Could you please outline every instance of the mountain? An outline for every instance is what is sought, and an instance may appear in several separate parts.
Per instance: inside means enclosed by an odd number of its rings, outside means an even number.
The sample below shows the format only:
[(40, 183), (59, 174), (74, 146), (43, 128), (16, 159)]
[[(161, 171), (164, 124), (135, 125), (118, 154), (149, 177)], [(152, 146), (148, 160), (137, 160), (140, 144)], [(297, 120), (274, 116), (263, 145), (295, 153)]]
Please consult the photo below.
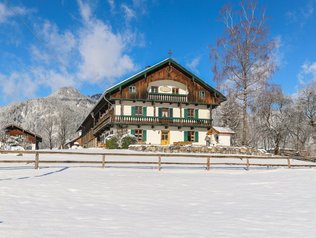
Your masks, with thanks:
[(54, 144), (58, 147), (58, 132), (60, 127), (60, 123), (61, 118), (67, 121), (67, 139), (72, 138), (81, 123), (95, 104), (98, 99), (97, 97), (91, 97), (83, 95), (76, 89), (71, 87), (65, 87), (58, 90), (47, 97), (29, 100), (22, 102), (14, 103), (0, 108), (0, 129), (9, 124), (17, 124), (28, 130), (32, 131), (42, 136), (43, 140), (43, 148), (47, 147), (48, 140), (47, 136), (47, 127), (52, 121), (53, 125)]

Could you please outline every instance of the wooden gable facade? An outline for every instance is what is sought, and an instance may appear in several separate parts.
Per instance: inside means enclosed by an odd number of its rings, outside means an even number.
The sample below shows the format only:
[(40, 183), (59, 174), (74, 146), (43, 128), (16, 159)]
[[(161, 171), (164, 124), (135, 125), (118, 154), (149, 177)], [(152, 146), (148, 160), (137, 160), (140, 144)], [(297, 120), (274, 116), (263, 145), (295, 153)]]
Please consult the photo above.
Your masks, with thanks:
[[(162, 104), (163, 103), (176, 104), (176, 106), (187, 105), (204, 105), (211, 110), (218, 106), (222, 102), (226, 100), (225, 96), (216, 90), (192, 73), (173, 60), (169, 58), (136, 74), (114, 86), (105, 91), (93, 109), (83, 122), (79, 128), (82, 134), (82, 144), (85, 145), (95, 138), (104, 128), (109, 127), (115, 123), (114, 112), (113, 105), (117, 103), (122, 104), (127, 101), (135, 102), (149, 103), (153, 104), (158, 103)], [(150, 85), (156, 83), (163, 84), (170, 81), (178, 83), (185, 86), (187, 90), (185, 94), (181, 94), (172, 92), (168, 93), (161, 93), (149, 91)]]
[(35, 145), (35, 149), (39, 149), (39, 143), (43, 142), (42, 141), (42, 137), (34, 133), (24, 129), (22, 127), (15, 125), (11, 124), (13, 125), (9, 125), (4, 128), (5, 132), (8, 136), (15, 136), (13, 137), (19, 136), (23, 136), (26, 140), (28, 142)]

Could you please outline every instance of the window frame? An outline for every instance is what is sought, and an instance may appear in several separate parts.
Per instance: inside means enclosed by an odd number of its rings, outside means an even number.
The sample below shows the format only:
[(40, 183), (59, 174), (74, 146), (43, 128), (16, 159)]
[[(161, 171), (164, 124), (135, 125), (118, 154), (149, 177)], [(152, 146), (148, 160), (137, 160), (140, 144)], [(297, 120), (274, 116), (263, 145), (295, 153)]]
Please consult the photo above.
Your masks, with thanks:
[(143, 106), (135, 106), (135, 110), (134, 108), (135, 112), (135, 116), (143, 116)]
[(150, 88), (152, 94), (153, 93), (158, 93), (159, 92), (158, 88), (159, 90), (158, 86), (151, 86), (151, 90)]
[(188, 131), (188, 141), (191, 142), (195, 142), (195, 131)]
[[(194, 119), (195, 117), (195, 109), (189, 108), (188, 107), (187, 114), (187, 118), (190, 119)], [(193, 115), (190, 115), (191, 114)]]
[(131, 85), (130, 87), (129, 85), (129, 93), (132, 94), (136, 94), (136, 86), (135, 85)]
[(205, 98), (206, 96), (206, 91), (204, 90), (200, 90), (199, 93), (199, 97), (201, 98)]
[(143, 129), (134, 129), (134, 135), (136, 138), (137, 142), (143, 142), (143, 138), (144, 132), (143, 134)]
[(172, 94), (179, 94), (179, 88), (173, 87), (172, 90)]

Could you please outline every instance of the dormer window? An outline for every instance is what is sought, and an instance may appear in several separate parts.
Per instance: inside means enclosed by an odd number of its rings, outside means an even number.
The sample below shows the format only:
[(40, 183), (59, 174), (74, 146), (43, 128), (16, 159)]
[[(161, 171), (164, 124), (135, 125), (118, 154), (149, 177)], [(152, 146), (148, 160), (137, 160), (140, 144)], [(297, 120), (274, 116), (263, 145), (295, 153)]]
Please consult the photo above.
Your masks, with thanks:
[(131, 94), (135, 94), (136, 92), (136, 86), (129, 86), (129, 93)]
[(151, 93), (158, 93), (158, 87), (156, 86), (151, 86)]
[(204, 90), (200, 90), (199, 93), (199, 97), (201, 98), (205, 98), (206, 92)]

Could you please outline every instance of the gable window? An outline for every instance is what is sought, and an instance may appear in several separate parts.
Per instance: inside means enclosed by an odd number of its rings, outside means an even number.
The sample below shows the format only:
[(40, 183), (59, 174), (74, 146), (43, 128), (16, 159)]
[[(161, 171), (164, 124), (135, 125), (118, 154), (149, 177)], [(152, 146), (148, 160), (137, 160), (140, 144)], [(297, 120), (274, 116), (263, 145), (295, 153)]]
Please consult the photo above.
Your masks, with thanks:
[(129, 93), (133, 94), (136, 93), (136, 86), (129, 86)]
[(206, 92), (204, 90), (200, 90), (199, 93), (199, 97), (201, 98), (205, 98)]
[(135, 116), (143, 116), (143, 107), (141, 106), (135, 106)]
[(179, 88), (172, 88), (172, 94), (179, 94)]
[(158, 93), (158, 87), (156, 86), (151, 86), (151, 93)]

